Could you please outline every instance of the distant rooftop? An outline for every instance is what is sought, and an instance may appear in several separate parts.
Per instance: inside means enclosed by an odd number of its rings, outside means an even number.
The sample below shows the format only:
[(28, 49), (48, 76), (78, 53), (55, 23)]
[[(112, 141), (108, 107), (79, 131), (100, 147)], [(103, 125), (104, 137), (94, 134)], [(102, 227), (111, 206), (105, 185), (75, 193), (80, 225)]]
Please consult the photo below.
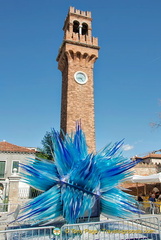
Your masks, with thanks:
[(135, 159), (141, 159), (145, 160), (146, 159), (152, 158), (155, 159), (153, 158), (157, 159), (161, 159), (161, 154), (155, 153), (153, 152), (148, 154), (145, 156), (141, 156), (143, 157), (137, 156), (137, 155), (132, 158)]
[(149, 154), (143, 157), (142, 158), (142, 159), (149, 158), (161, 158), (161, 154), (151, 153), (149, 153)]
[(33, 147), (33, 149), (25, 147), (18, 146), (5, 141), (4, 139), (1, 143), (0, 141), (0, 152), (14, 152), (29, 153), (35, 153), (36, 151)]

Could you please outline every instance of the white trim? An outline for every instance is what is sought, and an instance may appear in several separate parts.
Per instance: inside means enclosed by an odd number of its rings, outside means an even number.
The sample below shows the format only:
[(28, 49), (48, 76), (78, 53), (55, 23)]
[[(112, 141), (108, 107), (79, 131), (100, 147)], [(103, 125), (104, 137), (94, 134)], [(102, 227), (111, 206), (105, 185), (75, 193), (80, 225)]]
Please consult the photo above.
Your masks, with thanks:
[[(17, 162), (20, 163), (20, 161), (18, 160), (12, 160), (11, 170), (11, 174), (15, 173), (13, 171), (13, 162)], [(19, 165), (18, 168), (18, 172), (16, 173), (19, 173)]]
[[(74, 77), (75, 81), (80, 84), (82, 85), (86, 83), (88, 81), (88, 77), (87, 74), (82, 71), (77, 71), (76, 73), (75, 71)], [(78, 81), (76, 76), (77, 76), (78, 73), (84, 74), (86, 79), (85, 80), (84, 82), (80, 82)]]

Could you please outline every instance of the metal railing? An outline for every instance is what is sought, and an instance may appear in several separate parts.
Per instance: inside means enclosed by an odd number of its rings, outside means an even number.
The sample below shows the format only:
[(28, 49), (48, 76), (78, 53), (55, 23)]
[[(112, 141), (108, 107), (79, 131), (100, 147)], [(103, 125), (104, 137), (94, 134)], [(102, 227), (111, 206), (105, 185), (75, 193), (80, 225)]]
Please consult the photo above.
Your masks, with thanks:
[(0, 231), (0, 240), (60, 240), (119, 240), (136, 240), (147, 239), (156, 240), (160, 240), (160, 227), (158, 218), (154, 216), (149, 217), (137, 218), (123, 220), (112, 220), (98, 222), (94, 222), (73, 224), (63, 225), (59, 232), (59, 228), (56, 228), (53, 226), (33, 227), (25, 225), (8, 227)]
[(139, 209), (145, 212), (145, 214), (161, 214), (161, 202), (143, 201), (145, 202), (142, 202), (138, 203)]
[(144, 239), (149, 239), (160, 240), (160, 230), (159, 221), (157, 217), (145, 217), (143, 218), (137, 218), (125, 220), (106, 221), (104, 222), (87, 223), (66, 225), (62, 226), (61, 231), (60, 239), (63, 240), (97, 240), (119, 240)]
[(17, 203), (13, 204), (15, 203), (9, 203), (11, 202), (7, 203), (0, 203), (0, 216), (7, 215), (10, 213), (11, 213), (15, 212), (19, 205), (19, 207), (20, 207), (24, 205), (25, 203), (26, 202), (21, 202)]
[(7, 203), (0, 203), (0, 213), (1, 213), (5, 212), (3, 213), (8, 212), (9, 207), (8, 209), (9, 204)]
[(53, 231), (54, 227), (52, 226), (45, 226), (43, 227), (36, 227), (13, 229), (8, 229), (0, 231), (0, 240), (53, 240), (54, 238)]

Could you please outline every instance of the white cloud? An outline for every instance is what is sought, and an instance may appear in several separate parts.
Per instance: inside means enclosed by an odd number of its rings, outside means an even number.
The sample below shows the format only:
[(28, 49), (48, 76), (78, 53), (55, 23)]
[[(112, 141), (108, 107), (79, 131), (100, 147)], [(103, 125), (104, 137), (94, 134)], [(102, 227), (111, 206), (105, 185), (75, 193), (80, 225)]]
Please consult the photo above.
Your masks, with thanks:
[(134, 148), (134, 146), (127, 144), (125, 145), (122, 146), (122, 147), (124, 151), (128, 151)]

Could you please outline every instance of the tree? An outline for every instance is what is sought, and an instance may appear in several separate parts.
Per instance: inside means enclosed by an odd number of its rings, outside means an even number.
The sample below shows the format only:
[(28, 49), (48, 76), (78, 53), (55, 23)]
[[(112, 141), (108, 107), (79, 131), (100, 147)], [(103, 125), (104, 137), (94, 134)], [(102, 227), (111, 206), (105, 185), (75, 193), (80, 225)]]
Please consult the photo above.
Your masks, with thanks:
[[(156, 128), (161, 127), (161, 113), (159, 113), (159, 120), (156, 122), (152, 122), (151, 121), (150, 126)], [(159, 103), (161, 106), (161, 100), (160, 98)]]
[[(160, 120), (157, 122), (152, 122), (151, 121), (150, 126), (156, 128), (161, 127), (161, 120)], [(159, 117), (161, 119), (161, 114), (160, 112)]]
[(43, 140), (41, 142), (43, 147), (38, 149), (38, 151), (36, 155), (39, 158), (44, 158), (50, 160), (54, 160), (53, 154), (54, 152), (52, 140), (52, 132), (49, 132), (47, 131), (43, 138)]

